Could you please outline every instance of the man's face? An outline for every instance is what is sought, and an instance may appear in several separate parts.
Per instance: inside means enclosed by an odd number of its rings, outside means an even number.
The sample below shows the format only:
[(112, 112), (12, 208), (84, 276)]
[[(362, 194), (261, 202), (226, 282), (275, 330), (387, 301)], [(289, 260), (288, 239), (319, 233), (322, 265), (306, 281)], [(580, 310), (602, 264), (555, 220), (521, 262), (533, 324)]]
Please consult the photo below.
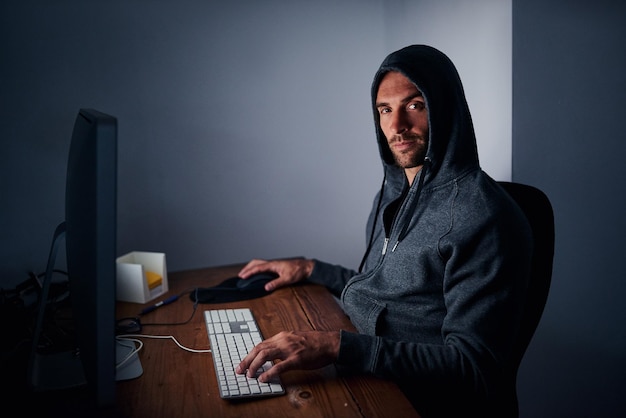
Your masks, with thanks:
[(423, 164), (427, 149), (429, 133), (428, 114), (422, 94), (410, 80), (400, 73), (396, 72), (388, 72), (383, 78), (379, 86), (376, 101), (376, 106), (379, 112), (380, 126), (387, 139), (390, 149), (398, 166), (405, 169), (419, 169)]

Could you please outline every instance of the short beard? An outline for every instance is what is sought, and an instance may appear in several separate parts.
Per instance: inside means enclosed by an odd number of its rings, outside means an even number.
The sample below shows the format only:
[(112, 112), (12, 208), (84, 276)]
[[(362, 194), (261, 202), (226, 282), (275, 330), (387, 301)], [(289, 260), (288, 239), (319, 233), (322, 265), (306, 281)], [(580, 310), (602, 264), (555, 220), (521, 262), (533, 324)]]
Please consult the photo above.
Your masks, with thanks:
[(395, 162), (397, 166), (404, 169), (411, 168), (423, 165), (426, 155), (428, 142), (422, 135), (410, 134), (399, 135), (395, 136), (393, 140), (389, 142), (390, 149), (393, 143), (405, 141), (415, 142), (418, 148), (413, 154), (410, 159), (401, 158), (406, 154), (398, 154), (392, 151)]

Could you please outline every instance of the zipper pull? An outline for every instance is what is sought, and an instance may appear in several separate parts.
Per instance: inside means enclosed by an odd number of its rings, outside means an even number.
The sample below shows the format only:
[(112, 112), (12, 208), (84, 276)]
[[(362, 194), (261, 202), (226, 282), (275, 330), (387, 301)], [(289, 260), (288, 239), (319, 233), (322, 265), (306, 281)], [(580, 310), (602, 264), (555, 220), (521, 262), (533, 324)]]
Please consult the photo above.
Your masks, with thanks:
[(385, 255), (387, 248), (389, 240), (389, 238), (385, 238), (383, 247), (382, 251), (382, 255)]
[(398, 239), (393, 247), (391, 252), (393, 253), (395, 251), (398, 246), (400, 242)]

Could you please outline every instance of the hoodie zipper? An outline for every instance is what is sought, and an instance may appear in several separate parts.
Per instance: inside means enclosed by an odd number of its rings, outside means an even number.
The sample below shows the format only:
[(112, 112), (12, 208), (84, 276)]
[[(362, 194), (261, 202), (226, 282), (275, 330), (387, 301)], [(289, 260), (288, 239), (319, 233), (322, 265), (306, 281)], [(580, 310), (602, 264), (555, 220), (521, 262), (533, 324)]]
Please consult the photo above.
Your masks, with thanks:
[[(412, 199), (408, 208), (405, 212), (410, 213), (409, 219), (404, 223), (396, 241), (390, 252), (394, 252), (402, 240), (406, 237), (409, 225), (412, 218), (412, 214), (415, 210), (422, 190), (424, 179), (426, 175), (426, 171), (430, 161), (427, 157), (423, 164), (422, 170), (420, 170), (417, 188), (413, 199)], [(383, 257), (386, 254), (391, 236), (394, 229), (395, 224), (399, 217), (400, 210), (392, 223), (392, 227), (390, 229), (389, 236), (385, 237), (382, 252)]]

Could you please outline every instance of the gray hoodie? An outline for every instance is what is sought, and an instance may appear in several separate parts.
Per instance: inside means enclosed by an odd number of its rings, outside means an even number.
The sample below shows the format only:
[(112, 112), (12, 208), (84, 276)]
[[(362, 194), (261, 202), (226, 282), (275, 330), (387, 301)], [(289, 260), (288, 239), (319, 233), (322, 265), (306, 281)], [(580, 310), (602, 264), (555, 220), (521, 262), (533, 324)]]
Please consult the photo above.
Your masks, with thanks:
[[(359, 333), (342, 331), (338, 365), (353, 371), (369, 373), (396, 381), (423, 417), (436, 416), (517, 416), (514, 378), (517, 365), (512, 357), (512, 346), (516, 338), (529, 274), (532, 247), (530, 228), (522, 212), (501, 187), (480, 168), (474, 131), (462, 85), (454, 65), (444, 54), (429, 46), (413, 45), (392, 53), (384, 60), (374, 78), (371, 91), (377, 139), (385, 176), (382, 188), (375, 198), (367, 226), (368, 249), (359, 272), (317, 260), (310, 280), (324, 285), (341, 297), (342, 306)], [(396, 166), (385, 137), (379, 126), (375, 102), (380, 81), (388, 71), (399, 71), (411, 80), (423, 94), (429, 114), (429, 143), (424, 166), (410, 188), (403, 170)]]

